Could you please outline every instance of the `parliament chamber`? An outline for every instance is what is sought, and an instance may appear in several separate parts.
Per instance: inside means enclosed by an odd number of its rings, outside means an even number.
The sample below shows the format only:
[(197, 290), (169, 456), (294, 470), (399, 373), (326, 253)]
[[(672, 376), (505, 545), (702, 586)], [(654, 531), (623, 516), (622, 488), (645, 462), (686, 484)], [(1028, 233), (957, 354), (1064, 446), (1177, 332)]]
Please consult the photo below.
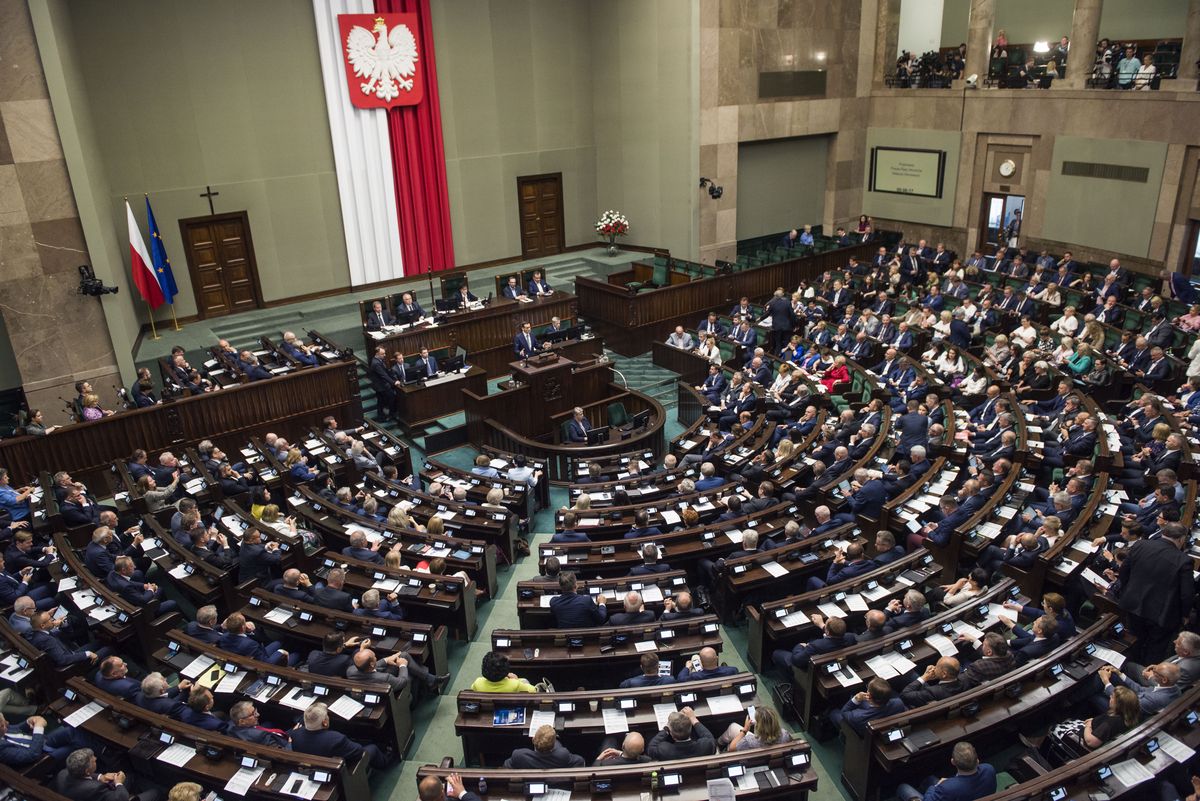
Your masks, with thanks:
[(405, 800), (1195, 801), (1200, 798), (1200, 468), (1200, 0), (553, 0), (212, 0), (6, 0), (0, 3), (0, 707), (0, 801)]

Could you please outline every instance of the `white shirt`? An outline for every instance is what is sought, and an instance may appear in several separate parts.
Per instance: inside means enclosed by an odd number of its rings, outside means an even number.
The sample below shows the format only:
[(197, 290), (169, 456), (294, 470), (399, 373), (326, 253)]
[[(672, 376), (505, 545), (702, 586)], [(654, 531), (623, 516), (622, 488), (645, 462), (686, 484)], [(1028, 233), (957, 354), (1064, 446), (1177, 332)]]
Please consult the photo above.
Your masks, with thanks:
[(1052, 331), (1061, 335), (1068, 336), (1073, 336), (1078, 329), (1080, 324), (1077, 314), (1070, 316), (1063, 316), (1051, 323), (1050, 327)]

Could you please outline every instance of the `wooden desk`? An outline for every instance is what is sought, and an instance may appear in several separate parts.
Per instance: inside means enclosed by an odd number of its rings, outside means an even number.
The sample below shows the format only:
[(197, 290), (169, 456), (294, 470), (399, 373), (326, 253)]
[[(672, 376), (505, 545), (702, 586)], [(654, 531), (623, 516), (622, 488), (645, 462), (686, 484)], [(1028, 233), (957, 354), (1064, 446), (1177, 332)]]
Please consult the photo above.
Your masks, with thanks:
[(409, 429), (425, 425), (442, 416), (454, 413), (461, 407), (461, 390), (465, 388), (477, 394), (483, 395), (487, 393), (487, 372), (476, 364), (471, 364), (465, 372), (451, 377), (441, 377), (425, 382), (405, 385), (400, 394), (400, 420)]
[(209, 438), (227, 453), (237, 454), (251, 435), (282, 429), (289, 430), (298, 424), (317, 424), (328, 414), (353, 422), (362, 418), (357, 361), (346, 361), (293, 372), (289, 374), (117, 414), (94, 421), (68, 425), (42, 437), (19, 437), (0, 442), (0, 461), (14, 477), (35, 476), (44, 471), (67, 470), (77, 479), (97, 488), (108, 486), (111, 463), (128, 458), (131, 447), (141, 447), (150, 452), (184, 448)]
[[(601, 744), (606, 735), (603, 717), (604, 709), (624, 709), (630, 731), (642, 734), (647, 744), (660, 729), (654, 707), (658, 704), (671, 704), (677, 709), (685, 705), (691, 706), (714, 737), (719, 737), (730, 723), (743, 724), (746, 715), (745, 707), (758, 705), (757, 678), (748, 672), (721, 678), (630, 689), (610, 689), (590, 691), (556, 692), (552, 694), (460, 692), (457, 699), (459, 712), (454, 728), (463, 741), (464, 759), (472, 764), (499, 766), (516, 748), (529, 747), (528, 721), (535, 710), (555, 711), (555, 728), (574, 753), (590, 755), (603, 749)], [(498, 709), (525, 708), (527, 724), (514, 726), (494, 724), (494, 712)], [(707, 700), (716, 696), (731, 696), (738, 702), (737, 711), (713, 712)], [(684, 697), (694, 695), (695, 699), (684, 702)]]
[(398, 350), (407, 355), (419, 352), (421, 348), (435, 349), (460, 347), (466, 350), (468, 362), (484, 369), (489, 377), (494, 378), (505, 374), (513, 355), (513, 340), (522, 323), (529, 322), (536, 327), (550, 323), (552, 317), (557, 316), (565, 322), (577, 315), (578, 300), (572, 294), (556, 290), (553, 295), (524, 303), (495, 297), (488, 306), (477, 310), (447, 314), (444, 322), (434, 326), (426, 322), (405, 330), (377, 337), (364, 330), (364, 352), (371, 355), (380, 344), (387, 350), (388, 358)]

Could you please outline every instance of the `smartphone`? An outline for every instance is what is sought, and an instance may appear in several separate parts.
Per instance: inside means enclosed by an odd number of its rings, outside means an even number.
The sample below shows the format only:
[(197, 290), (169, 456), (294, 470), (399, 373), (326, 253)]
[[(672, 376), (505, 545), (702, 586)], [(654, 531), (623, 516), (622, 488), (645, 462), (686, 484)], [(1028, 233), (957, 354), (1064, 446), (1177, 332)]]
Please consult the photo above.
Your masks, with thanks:
[(746, 709), (749, 718), (752, 723), (756, 722), (756, 707), (753, 705), (749, 705)]

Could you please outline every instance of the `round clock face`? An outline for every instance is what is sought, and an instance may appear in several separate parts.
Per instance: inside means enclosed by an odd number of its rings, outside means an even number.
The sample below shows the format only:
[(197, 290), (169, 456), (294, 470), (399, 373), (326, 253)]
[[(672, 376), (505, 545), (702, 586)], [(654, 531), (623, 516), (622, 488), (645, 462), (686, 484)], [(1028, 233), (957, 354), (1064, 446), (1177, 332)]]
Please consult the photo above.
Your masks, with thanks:
[(1010, 159), (1001, 162), (998, 168), (999, 173), (1004, 177), (1010, 177), (1016, 172), (1016, 165), (1014, 161)]

